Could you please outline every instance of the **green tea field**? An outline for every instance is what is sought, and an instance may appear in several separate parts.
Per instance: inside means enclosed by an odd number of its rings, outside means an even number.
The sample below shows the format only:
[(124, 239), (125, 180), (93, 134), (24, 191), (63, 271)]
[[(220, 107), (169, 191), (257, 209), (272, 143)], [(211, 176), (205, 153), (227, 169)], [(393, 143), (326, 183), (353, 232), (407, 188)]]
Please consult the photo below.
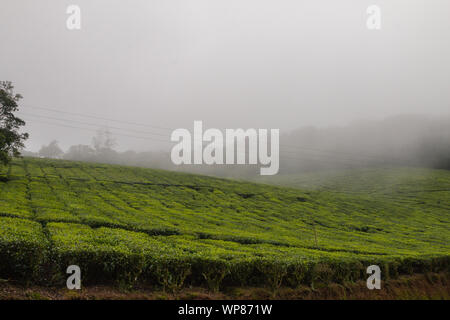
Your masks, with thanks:
[(274, 182), (285, 186), (278, 186), (142, 168), (29, 158), (14, 160), (11, 165), (0, 169), (0, 278), (54, 285), (65, 283), (67, 266), (77, 265), (81, 266), (83, 283), (116, 283), (130, 285), (144, 283), (171, 290), (188, 285), (203, 286), (215, 291), (225, 286), (266, 286), (271, 287), (324, 284), (365, 279), (367, 266), (377, 264), (386, 278), (406, 274), (448, 271), (450, 264), (450, 172), (443, 170), (404, 168), (358, 170), (327, 175), (281, 176)]

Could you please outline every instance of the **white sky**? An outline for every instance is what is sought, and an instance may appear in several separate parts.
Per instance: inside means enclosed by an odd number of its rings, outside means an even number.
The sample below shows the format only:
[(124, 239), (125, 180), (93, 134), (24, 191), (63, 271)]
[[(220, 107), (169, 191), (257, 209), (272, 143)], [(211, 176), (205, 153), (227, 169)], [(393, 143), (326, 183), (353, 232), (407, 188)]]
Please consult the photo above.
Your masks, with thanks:
[[(73, 122), (63, 122), (49, 117), (109, 126), (163, 133), (158, 139), (168, 140), (170, 132), (60, 113), (29, 107), (46, 107), (65, 112), (72, 112), (172, 128), (183, 127), (192, 129), (193, 120), (202, 120), (207, 127), (230, 128), (280, 128), (282, 132), (306, 125), (328, 126), (345, 124), (356, 119), (377, 119), (400, 113), (448, 114), (450, 109), (450, 0), (341, 0), (129, 0), (0, 0), (0, 80), (12, 80), (17, 91), (25, 96), (23, 111), (31, 137), (27, 144), (32, 151), (55, 138), (66, 148), (72, 144), (89, 143), (96, 127)], [(372, 4), (380, 5), (382, 12), (382, 30), (370, 32), (366, 27), (366, 8)], [(66, 8), (70, 3), (81, 6), (82, 29), (77, 31), (66, 30)], [(142, 150), (157, 147), (157, 141), (117, 136), (120, 149), (132, 148)], [(64, 123), (80, 127), (89, 127), (92, 131), (52, 125), (47, 123)], [(128, 131), (127, 135), (149, 136)]]

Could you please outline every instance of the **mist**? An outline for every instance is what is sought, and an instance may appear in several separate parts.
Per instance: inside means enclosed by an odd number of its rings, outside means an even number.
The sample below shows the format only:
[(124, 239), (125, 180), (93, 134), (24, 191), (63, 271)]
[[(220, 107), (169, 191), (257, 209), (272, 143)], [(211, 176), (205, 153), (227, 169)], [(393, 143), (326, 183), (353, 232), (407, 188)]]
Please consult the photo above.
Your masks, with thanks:
[(12, 81), (16, 91), (24, 96), (18, 115), (27, 122), (25, 130), (31, 134), (26, 146), (29, 155), (35, 153), (54, 139), (65, 153), (74, 145), (93, 146), (92, 139), (99, 130), (108, 130), (115, 139), (114, 150), (116, 158), (110, 154), (85, 157), (80, 160), (119, 163), (225, 175), (253, 174), (253, 166), (174, 167), (167, 156), (170, 149), (170, 133), (177, 128), (192, 128), (194, 120), (202, 120), (208, 128), (278, 128), (281, 133), (280, 171), (285, 173), (329, 167), (404, 165), (448, 168), (450, 90), (450, 3), (444, 0), (428, 1), (412, 0), (376, 1), (382, 12), (382, 30), (368, 30), (366, 9), (373, 1), (338, 1), (250, 0), (246, 1), (192, 0), (136, 0), (131, 3), (117, 0), (76, 1), (81, 9), (81, 30), (66, 29), (67, 7), (72, 1), (41, 0), (2, 1), (0, 16), (2, 47), (0, 51), (0, 79)]

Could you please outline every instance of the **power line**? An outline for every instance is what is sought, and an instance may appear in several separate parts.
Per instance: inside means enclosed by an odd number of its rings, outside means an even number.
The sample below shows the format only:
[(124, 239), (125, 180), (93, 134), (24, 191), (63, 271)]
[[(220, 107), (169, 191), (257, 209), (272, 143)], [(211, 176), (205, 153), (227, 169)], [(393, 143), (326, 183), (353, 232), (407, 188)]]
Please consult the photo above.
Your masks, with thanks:
[[(50, 125), (76, 129), (86, 130), (96, 132), (98, 131), (96, 129), (79, 127), (80, 126), (74, 126), (65, 124), (48, 122), (46, 121), (34, 120), (34, 122)], [(168, 141), (164, 140), (161, 140), (145, 137), (136, 136), (118, 133), (112, 132), (114, 134), (127, 137), (140, 139), (166, 143), (167, 145)], [(322, 162), (331, 163), (335, 164), (335, 162), (325, 159), (317, 158), (313, 159), (309, 158), (307, 160)], [(285, 156), (282, 158), (289, 159), (300, 161), (304, 161), (306, 156), (302, 155), (297, 155), (304, 158), (303, 159), (295, 157)], [(241, 153), (235, 152), (237, 153), (235, 154), (243, 154)]]
[(26, 105), (22, 105), (21, 107), (37, 109), (45, 110), (53, 112), (62, 113), (70, 115), (81, 116), (79, 117), (91, 118), (106, 121), (129, 124), (130, 125), (134, 125), (154, 128), (162, 130), (168, 130), (172, 131), (174, 129), (172, 128), (152, 125), (134, 122), (127, 121), (108, 118), (100, 117), (100, 116), (84, 114), (59, 110), (50, 108), (34, 106)]
[(280, 147), (284, 147), (289, 148), (308, 151), (318, 152), (332, 154), (339, 154), (346, 155), (355, 156), (372, 160), (386, 161), (383, 158), (383, 160), (377, 156), (365, 155), (358, 154), (347, 152), (339, 151), (323, 150), (306, 147), (292, 145), (284, 144), (280, 144)]
[[(19, 113), (27, 116), (31, 116), (53, 120), (63, 121), (76, 123), (85, 125), (89, 125), (99, 127), (99, 124), (88, 123), (70, 119), (66, 119), (41, 115), (19, 112)], [(106, 127), (109, 128), (137, 133), (145, 134), (154, 135), (165, 137), (167, 137), (167, 135), (158, 133), (129, 129), (107, 125)]]
[[(301, 154), (294, 152), (296, 151), (286, 150), (280, 149), (280, 155), (284, 153), (291, 154), (299, 156), (303, 156), (308, 157), (308, 156), (312, 159), (315, 157), (320, 157), (320, 156), (324, 157), (324, 155), (305, 154)], [(337, 162), (337, 161), (341, 162), (354, 163), (358, 162), (360, 163), (364, 161), (368, 161), (370, 160), (357, 159), (341, 158), (337, 158), (335, 157), (331, 160), (328, 161), (333, 162)], [(380, 164), (384, 164), (384, 162), (379, 162)], [(322, 158), (315, 158), (316, 159), (324, 159)], [(285, 155), (282, 157), (286, 157)]]
[[(85, 130), (96, 132), (98, 132), (98, 130), (97, 129), (87, 128), (83, 128), (81, 127), (64, 124), (59, 123), (45, 122), (47, 121), (34, 120), (34, 122), (57, 126), (71, 128)], [(145, 137), (136, 136), (124, 134), (114, 132), (110, 132), (116, 135), (140, 139), (155, 141), (160, 142), (168, 143), (169, 142), (165, 140), (161, 140)]]
[[(358, 161), (359, 162), (370, 160), (376, 160), (381, 164), (385, 164), (386, 160), (373, 156), (363, 155), (346, 152), (323, 150), (306, 147), (284, 144), (280, 144), (280, 147), (294, 149), (304, 152), (304, 151), (311, 152), (316, 152), (334, 156), (339, 155), (349, 155), (353, 157), (365, 158), (365, 160), (356, 158), (350, 159), (346, 158), (334, 159), (334, 160), (354, 162)], [(147, 124), (100, 117), (92, 115), (70, 112), (49, 108), (25, 105), (26, 108), (34, 108), (54, 112), (82, 117), (114, 122), (155, 128), (165, 130), (174, 130), (166, 127), (159, 127)], [(88, 123), (71, 119), (66, 119), (33, 114), (29, 114), (27, 115), (54, 120), (63, 121), (93, 126), (101, 126), (98, 124)], [(106, 127), (110, 127), (118, 130), (164, 137), (168, 136), (165, 134), (124, 128), (106, 125)], [(114, 134), (141, 139), (147, 139), (143, 137), (138, 137), (130, 135), (118, 133)], [(93, 130), (84, 128), (70, 126), (68, 127), (86, 130)], [(287, 150), (279, 150), (281, 151), (289, 153), (294, 151)], [(301, 154), (293, 153), (296, 155), (301, 156), (305, 156), (305, 154)], [(56, 124), (47, 122), (47, 124), (56, 125)], [(28, 114), (22, 112), (24, 115)]]

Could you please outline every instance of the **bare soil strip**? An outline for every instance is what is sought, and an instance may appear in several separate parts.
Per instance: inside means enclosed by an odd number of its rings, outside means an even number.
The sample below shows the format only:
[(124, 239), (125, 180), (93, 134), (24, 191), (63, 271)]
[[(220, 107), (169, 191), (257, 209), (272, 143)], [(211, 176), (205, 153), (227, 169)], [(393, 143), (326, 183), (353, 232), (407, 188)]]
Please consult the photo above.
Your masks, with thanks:
[(427, 274), (417, 274), (409, 276), (402, 276), (397, 279), (382, 281), (382, 288), (378, 290), (368, 290), (365, 282), (349, 283), (343, 285), (331, 284), (325, 287), (315, 288), (304, 286), (295, 289), (291, 288), (280, 288), (275, 292), (267, 288), (235, 288), (237, 287), (227, 288), (220, 292), (212, 292), (202, 288), (185, 288), (177, 292), (166, 292), (149, 288), (139, 288), (131, 290), (126, 290), (111, 286), (95, 286), (85, 287), (80, 290), (71, 291), (65, 288), (34, 286), (29, 286), (5, 280), (0, 280), (0, 299), (5, 300), (97, 300), (101, 299), (108, 300), (165, 300), (169, 299), (204, 300), (216, 299), (220, 300), (235, 299), (239, 300), (266, 299), (276, 299), (289, 300), (304, 299), (308, 300), (325, 299), (341, 300), (346, 299), (352, 300), (367, 299), (383, 300), (416, 299), (450, 300), (450, 273), (429, 273)]

